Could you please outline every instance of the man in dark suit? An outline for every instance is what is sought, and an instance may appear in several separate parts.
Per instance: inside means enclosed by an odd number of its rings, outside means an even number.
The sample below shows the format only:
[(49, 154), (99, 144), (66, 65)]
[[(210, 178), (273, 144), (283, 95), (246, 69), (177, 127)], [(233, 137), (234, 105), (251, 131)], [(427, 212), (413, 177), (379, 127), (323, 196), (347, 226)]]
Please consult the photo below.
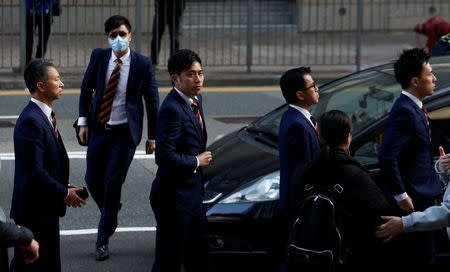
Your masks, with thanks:
[(289, 180), (297, 166), (309, 162), (312, 158), (315, 152), (320, 149), (320, 146), (317, 129), (317, 123), (310, 113), (311, 107), (318, 103), (319, 97), (318, 90), (311, 75), (311, 71), (309, 67), (302, 67), (290, 70), (284, 73), (280, 80), (280, 86), (284, 98), (289, 105), (281, 120), (279, 130), (279, 147), (280, 169), (280, 210), (284, 212), (286, 205), (286, 199), (288, 194)]
[(68, 187), (69, 171), (69, 160), (60, 134), (56, 123), (56, 119), (52, 107), (54, 100), (59, 99), (62, 93), (63, 84), (60, 79), (59, 73), (50, 61), (43, 59), (34, 59), (27, 65), (24, 75), (26, 85), (31, 94), (31, 100), (22, 112), (17, 121), (14, 132), (15, 167), (14, 186), (11, 208), (11, 216), (18, 225), (25, 226), (33, 232), (40, 246), (40, 258), (32, 264), (25, 264), (26, 257), (20, 249), (16, 248), (14, 257), (11, 264), (11, 271), (60, 271), (60, 255), (59, 218), (65, 215), (66, 205), (78, 207), (87, 203), (75, 194), (83, 188)]
[(153, 23), (152, 37), (151, 44), (151, 59), (156, 68), (159, 62), (158, 62), (161, 45), (161, 39), (164, 33), (166, 25), (168, 25), (169, 29), (170, 39), (170, 57), (179, 49), (179, 41), (180, 27), (182, 16), (183, 11), (185, 8), (185, 0), (155, 0), (155, 13)]
[(290, 180), (297, 166), (307, 163), (312, 160), (314, 153), (320, 149), (320, 146), (317, 129), (317, 123), (310, 113), (311, 107), (318, 103), (319, 96), (317, 88), (311, 75), (311, 71), (309, 67), (301, 67), (286, 71), (280, 79), (280, 87), (284, 98), (289, 105), (280, 122), (278, 142), (280, 166), (280, 189), (279, 208), (280, 210), (278, 222), (279, 224), (277, 233), (280, 241), (275, 251), (279, 253), (279, 261), (281, 262), (280, 271), (285, 271), (285, 265), (283, 261), (290, 223), (289, 217), (290, 211), (289, 195), (288, 190), (293, 187), (290, 184)]
[(146, 143), (146, 154), (154, 153), (155, 145), (155, 125), (159, 102), (157, 85), (151, 60), (131, 50), (128, 45), (131, 40), (131, 26), (127, 18), (119, 15), (114, 15), (105, 21), (105, 30), (111, 49), (94, 49), (82, 83), (79, 105), (79, 119), (80, 131), (79, 135), (82, 142), (88, 143), (87, 158), (87, 170), (85, 178), (89, 190), (101, 212), (96, 245), (96, 259), (100, 261), (109, 258), (108, 243), (117, 226), (117, 218), (121, 205), (121, 189), (136, 149), (141, 139), (143, 128), (144, 107), (142, 101), (142, 96), (145, 101), (145, 107), (147, 115), (148, 139)]
[(202, 173), (202, 167), (208, 165), (212, 159), (211, 152), (205, 151), (207, 139), (206, 129), (202, 106), (202, 98), (200, 94), (204, 78), (201, 61), (197, 54), (187, 49), (177, 51), (168, 61), (168, 70), (174, 87), (165, 99), (158, 114), (155, 158), (158, 168), (156, 176), (151, 189), (150, 200), (157, 223), (155, 258), (152, 272), (179, 272), (183, 263), (186, 271), (207, 271), (208, 260), (207, 247), (207, 222), (205, 210), (202, 203), (203, 184)]
[[(422, 49), (417, 48), (404, 51), (394, 65), (396, 79), (401, 85), (403, 91), (392, 107), (387, 123), (383, 142), (379, 154), (379, 160), (389, 199), (398, 206), (398, 215), (405, 215), (417, 211), (422, 211), (433, 204), (433, 199), (442, 192), (438, 176), (433, 169), (433, 163), (431, 151), (431, 131), (427, 112), (423, 106), (422, 99), (434, 93), (436, 78), (432, 73), (432, 68), (428, 61), (427, 53)], [(433, 263), (433, 236), (431, 232), (413, 233), (405, 235), (404, 255), (411, 269), (415, 265)]]

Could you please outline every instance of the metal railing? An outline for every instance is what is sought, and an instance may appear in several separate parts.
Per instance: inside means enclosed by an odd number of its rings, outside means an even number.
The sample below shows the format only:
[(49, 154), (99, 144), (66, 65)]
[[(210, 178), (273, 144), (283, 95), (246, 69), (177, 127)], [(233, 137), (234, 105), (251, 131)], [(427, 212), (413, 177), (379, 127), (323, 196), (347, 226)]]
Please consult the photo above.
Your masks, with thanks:
[[(438, 15), (450, 20), (450, 5), (449, 0), (286, 0), (185, 0), (179, 36), (180, 48), (190, 48), (200, 54), (205, 66), (246, 66), (249, 72), (254, 66), (330, 65), (352, 65), (359, 66), (363, 33), (378, 31), (405, 30), (411, 31), (415, 24), (422, 23), (430, 17)], [(155, 12), (155, 1), (129, 0), (61, 0), (62, 12), (61, 16), (53, 16), (52, 28), (46, 57), (53, 59), (57, 66), (82, 70), (88, 65), (91, 50), (96, 47), (108, 47), (107, 38), (103, 31), (104, 21), (113, 14), (120, 14), (129, 18), (133, 28), (132, 48), (150, 57), (153, 23)], [(0, 0), (0, 69), (4, 71), (24, 65), (25, 51), (25, 21), (24, 0)], [(160, 46), (159, 63), (164, 67), (170, 54), (169, 30), (167, 25)]]

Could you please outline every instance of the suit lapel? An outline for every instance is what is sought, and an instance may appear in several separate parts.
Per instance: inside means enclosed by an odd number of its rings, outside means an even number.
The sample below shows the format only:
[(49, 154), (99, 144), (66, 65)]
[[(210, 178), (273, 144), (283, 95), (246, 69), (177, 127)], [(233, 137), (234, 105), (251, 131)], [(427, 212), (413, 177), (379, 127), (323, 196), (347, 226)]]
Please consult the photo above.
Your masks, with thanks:
[(38, 115), (40, 115), (42, 119), (42, 121), (45, 125), (50, 131), (53, 138), (57, 145), (61, 148), (61, 145), (56, 133), (53, 127), (48, 118), (39, 107), (39, 106), (34, 103), (35, 102), (30, 102), (30, 105), (32, 105), (34, 109), (34, 111), (36, 111)]
[(295, 114), (295, 115), (300, 117), (302, 120), (308, 124), (307, 126), (311, 131), (312, 132), (317, 135), (317, 133), (310, 120), (307, 119), (301, 112), (296, 109), (289, 106), (289, 110)]
[[(100, 87), (101, 92), (99, 93), (103, 94), (105, 87), (106, 75), (110, 58), (112, 53), (112, 50), (110, 49), (103, 54), (101, 63), (100, 72), (101, 70), (100, 77), (100, 83), (101, 89)], [(102, 54), (102, 53), (103, 52), (99, 53)]]
[(402, 96), (404, 96), (405, 103), (407, 103), (413, 108), (417, 115), (417, 116), (423, 125), (423, 129), (425, 130), (427, 135), (430, 137), (432, 135), (429, 135), (429, 131), (426, 118), (425, 116), (425, 112), (414, 103), (410, 98), (405, 95), (402, 94)]
[(136, 53), (130, 49), (130, 67), (128, 77), (127, 87), (126, 94), (128, 94), (131, 89), (132, 85), (135, 81), (136, 76), (137, 72), (136, 71), (137, 69), (135, 63), (136, 65)]
[[(192, 122), (200, 139), (203, 139), (203, 132), (201, 131), (201, 127), (198, 120), (193, 111), (183, 98), (178, 94), (176, 90), (172, 89), (171, 93), (172, 93), (176, 100), (180, 105), (180, 106), (189, 118), (191, 122)], [(200, 113), (202, 114), (202, 110)]]
[[(203, 126), (202, 136), (204, 141), (205, 146), (206, 145), (207, 135), (206, 124), (203, 112), (202, 101), (202, 96), (200, 95), (198, 95), (199, 106), (201, 118), (202, 118)], [(200, 128), (201, 131), (201, 126), (199, 126)]]

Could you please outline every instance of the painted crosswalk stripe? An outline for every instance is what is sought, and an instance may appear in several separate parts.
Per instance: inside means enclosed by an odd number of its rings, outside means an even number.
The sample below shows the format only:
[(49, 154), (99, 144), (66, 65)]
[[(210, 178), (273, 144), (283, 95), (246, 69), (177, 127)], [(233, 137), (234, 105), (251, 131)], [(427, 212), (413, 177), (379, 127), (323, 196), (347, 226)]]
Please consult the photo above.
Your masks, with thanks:
[[(97, 234), (97, 229), (88, 229), (68, 230), (60, 230), (60, 235), (63, 236), (84, 235), (93, 234)], [(115, 232), (152, 232), (156, 231), (156, 227), (122, 227), (116, 229)]]
[[(66, 153), (68, 153), (69, 159), (86, 159), (86, 151), (70, 151)], [(140, 150), (135, 152), (134, 159), (154, 159), (154, 154), (146, 155), (144, 150)], [(0, 160), (9, 161), (15, 160), (15, 154), (13, 153), (0, 153)]]

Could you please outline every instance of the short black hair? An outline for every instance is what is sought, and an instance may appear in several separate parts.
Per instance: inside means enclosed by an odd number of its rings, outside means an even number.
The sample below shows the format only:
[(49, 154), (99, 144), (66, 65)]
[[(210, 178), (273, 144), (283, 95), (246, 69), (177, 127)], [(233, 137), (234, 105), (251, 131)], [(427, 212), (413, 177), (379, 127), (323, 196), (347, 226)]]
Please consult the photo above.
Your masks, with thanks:
[(168, 63), (168, 71), (170, 75), (178, 74), (178, 76), (182, 72), (190, 68), (194, 62), (198, 62), (201, 66), (201, 59), (196, 53), (189, 49), (182, 49), (177, 51), (169, 58)]
[(325, 113), (321, 116), (319, 123), (320, 130), (319, 134), (323, 142), (330, 147), (334, 148), (342, 144), (348, 135), (352, 130), (352, 123), (350, 119), (347, 114), (341, 111), (337, 110), (332, 110)]
[(297, 92), (306, 87), (306, 82), (304, 78), (305, 75), (311, 74), (311, 70), (310, 67), (300, 67), (298, 68), (292, 69), (285, 72), (280, 79), (280, 86), (282, 94), (285, 99), (287, 103), (293, 103), (298, 100), (296, 94)]
[(110, 17), (109, 17), (104, 24), (105, 30), (106, 35), (107, 35), (113, 30), (121, 26), (121, 25), (125, 25), (129, 32), (131, 32), (131, 25), (129, 21), (126, 17), (119, 15), (114, 15)]
[(55, 68), (54, 64), (51, 60), (40, 58), (32, 60), (28, 63), (25, 69), (24, 73), (24, 77), (25, 83), (30, 93), (33, 93), (37, 91), (37, 84), (38, 82), (42, 82), (47, 80), (48, 71), (48, 67), (53, 67)]
[(429, 62), (429, 56), (423, 48), (412, 48), (414, 49), (404, 50), (397, 61), (396, 61), (394, 65), (395, 77), (397, 81), (401, 85), (402, 89), (409, 89), (411, 80), (414, 77), (420, 77), (421, 72), (423, 71), (424, 65)]

